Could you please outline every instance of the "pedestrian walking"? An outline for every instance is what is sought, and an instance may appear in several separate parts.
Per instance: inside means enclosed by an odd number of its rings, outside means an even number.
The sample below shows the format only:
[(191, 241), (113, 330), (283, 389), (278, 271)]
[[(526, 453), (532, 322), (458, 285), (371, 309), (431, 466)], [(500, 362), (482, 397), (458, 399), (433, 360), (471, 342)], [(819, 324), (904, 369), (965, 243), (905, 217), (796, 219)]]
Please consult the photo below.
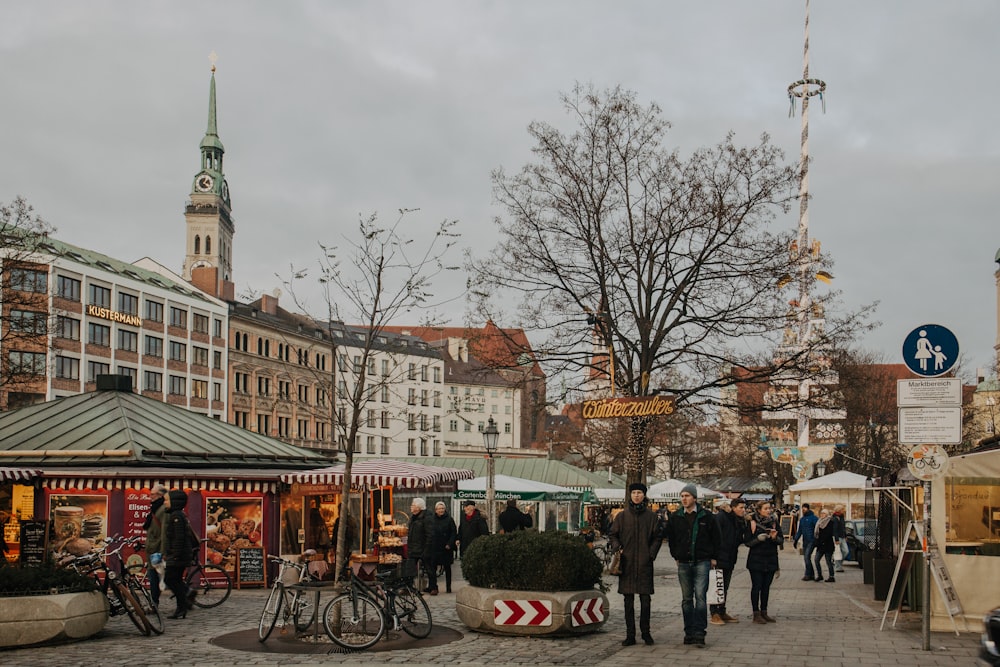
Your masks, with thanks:
[(499, 516), (499, 522), (501, 529), (504, 533), (510, 533), (519, 530), (523, 530), (532, 526), (532, 519), (530, 515), (521, 511), (518, 507), (516, 499), (511, 498), (507, 502), (507, 507)]
[(726, 498), (716, 502), (717, 512), (715, 519), (718, 525), (720, 534), (720, 546), (717, 561), (718, 569), (722, 569), (724, 582), (725, 600), (720, 604), (714, 604), (710, 606), (711, 617), (709, 622), (715, 625), (722, 625), (726, 623), (739, 623), (738, 619), (727, 613), (728, 592), (732, 577), (738, 558), (738, 549), (746, 541), (748, 528), (745, 518), (746, 503), (741, 499), (730, 500)]
[(166, 522), (168, 509), (165, 500), (168, 490), (163, 484), (155, 484), (150, 491), (151, 505), (145, 518), (143, 526), (146, 532), (145, 543), (145, 548), (147, 559), (147, 577), (149, 581), (149, 589), (153, 604), (159, 607), (162, 577), (165, 573), (165, 566), (163, 562), (165, 532), (164, 527)]
[(429, 551), (427, 559), (430, 593), (435, 596), (438, 592), (437, 571), (440, 567), (444, 576), (447, 594), (452, 592), (452, 575), (451, 568), (454, 558), (455, 545), (457, 538), (457, 530), (454, 522), (448, 513), (445, 502), (438, 502), (435, 506), (435, 514), (428, 520), (429, 526)]
[(612, 551), (620, 551), (620, 570), (618, 592), (624, 596), (626, 636), (621, 645), (628, 646), (636, 644), (635, 595), (639, 595), (640, 603), (639, 629), (645, 645), (655, 644), (650, 630), (651, 614), (651, 596), (654, 592), (653, 579), (653, 564), (662, 544), (662, 537), (658, 528), (659, 519), (647, 505), (646, 497), (647, 487), (641, 483), (634, 483), (628, 486), (629, 499), (627, 507), (615, 517), (611, 525), (609, 535), (609, 545)]
[[(846, 527), (845, 506), (842, 504), (837, 504), (833, 510), (832, 520), (836, 522), (834, 533), (835, 544), (834, 557), (835, 572), (844, 572), (843, 563), (847, 556), (848, 552), (848, 546), (846, 540)], [(837, 558), (838, 554), (841, 557)]]
[(464, 556), (465, 552), (475, 539), (481, 536), (489, 535), (489, 527), (486, 521), (477, 508), (475, 502), (471, 500), (467, 500), (464, 505), (463, 510), (463, 516), (458, 527), (458, 541), (460, 548), (460, 554)]
[(753, 623), (761, 624), (777, 622), (768, 612), (770, 587), (776, 574), (779, 570), (778, 549), (785, 539), (773, 512), (773, 505), (769, 502), (763, 502), (759, 507), (754, 517), (750, 520), (745, 544), (750, 548), (747, 560), (747, 566), (751, 579), (751, 603), (753, 614)]
[[(407, 536), (407, 570), (411, 573), (419, 573), (419, 568), (424, 567), (430, 577), (430, 569), (426, 558), (430, 553), (430, 531), (426, 519), (426, 502), (423, 498), (417, 497), (411, 501), (410, 509), (411, 513), (408, 525)], [(429, 586), (423, 591), (433, 595), (437, 595), (437, 590)]]
[(168, 510), (164, 532), (163, 555), (166, 562), (164, 582), (174, 595), (177, 607), (174, 613), (167, 618), (184, 619), (188, 610), (192, 608), (193, 604), (189, 596), (189, 591), (183, 576), (184, 571), (190, 564), (194, 556), (194, 534), (184, 510), (188, 500), (187, 494), (181, 490), (171, 490), (167, 495), (164, 502)]
[(803, 503), (802, 508), (802, 513), (798, 523), (797, 529), (793, 537), (793, 546), (797, 548), (800, 538), (802, 543), (805, 567), (803, 581), (813, 581), (815, 574), (812, 559), (815, 546), (815, 535), (814, 531), (817, 520), (816, 515), (812, 512), (808, 503)]
[(815, 537), (815, 552), (814, 557), (815, 581), (819, 582), (823, 581), (821, 559), (826, 559), (829, 576), (825, 581), (830, 582), (836, 582), (833, 567), (833, 553), (835, 546), (835, 537), (836, 523), (826, 508), (820, 510), (820, 517), (814, 529)]
[(678, 578), (681, 590), (685, 637), (684, 644), (704, 647), (708, 621), (707, 594), (709, 570), (716, 567), (721, 539), (718, 526), (712, 514), (697, 505), (697, 487), (693, 484), (686, 484), (680, 494), (681, 508), (669, 516), (665, 531), (669, 540), (671, 554), (677, 563)]

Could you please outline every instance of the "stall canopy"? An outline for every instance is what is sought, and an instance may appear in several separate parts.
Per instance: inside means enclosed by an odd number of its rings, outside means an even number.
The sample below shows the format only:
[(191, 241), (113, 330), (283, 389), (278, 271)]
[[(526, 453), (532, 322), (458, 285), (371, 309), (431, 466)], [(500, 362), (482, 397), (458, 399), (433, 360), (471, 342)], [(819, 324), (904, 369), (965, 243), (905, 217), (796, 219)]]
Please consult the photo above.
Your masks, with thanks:
[(21, 468), (0, 467), (0, 482), (23, 481), (29, 481), (42, 474), (40, 470)]
[[(401, 488), (417, 488), (440, 482), (472, 479), (474, 474), (472, 470), (440, 467), (393, 460), (367, 459), (353, 462), (351, 473), (351, 488), (390, 486)], [(344, 473), (344, 464), (330, 467), (284, 474), (280, 478), (282, 482), (286, 483), (343, 485)]]
[[(584, 494), (565, 487), (519, 478), (496, 474), (494, 483), (495, 497), (498, 501), (513, 499), (521, 501), (580, 501)], [(481, 500), (486, 498), (487, 477), (479, 477), (459, 482), (454, 498), (462, 500), (466, 499)]]
[[(647, 496), (649, 499), (655, 501), (661, 499), (666, 500), (675, 499), (679, 499), (681, 491), (684, 486), (692, 482), (676, 479), (669, 479), (648, 487)], [(722, 494), (714, 490), (697, 485), (698, 500), (722, 497)]]
[(789, 491), (796, 493), (803, 491), (840, 489), (861, 490), (865, 489), (868, 479), (863, 475), (843, 470), (818, 477), (790, 486)]

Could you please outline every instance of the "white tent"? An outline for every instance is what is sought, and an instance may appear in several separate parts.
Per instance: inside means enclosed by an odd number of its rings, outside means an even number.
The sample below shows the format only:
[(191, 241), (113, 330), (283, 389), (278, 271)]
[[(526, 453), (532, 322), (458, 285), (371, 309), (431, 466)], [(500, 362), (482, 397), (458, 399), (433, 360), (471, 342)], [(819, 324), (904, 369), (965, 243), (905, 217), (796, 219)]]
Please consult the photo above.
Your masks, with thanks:
[(790, 486), (788, 491), (794, 504), (809, 503), (816, 514), (822, 508), (832, 509), (839, 504), (844, 504), (847, 519), (864, 517), (865, 492), (869, 479), (863, 475), (847, 471), (839, 471)]
[[(539, 503), (533, 517), (534, 527), (540, 530), (549, 530), (562, 529), (574, 532), (579, 529), (582, 507), (583, 492), (552, 484), (504, 475), (494, 475), (494, 493), (496, 506), (491, 510), (498, 514), (507, 500), (514, 499), (523, 503)], [(453, 516), (461, 516), (460, 504), (466, 500), (484, 501), (486, 497), (487, 477), (484, 476), (458, 482), (458, 489), (453, 495)], [(479, 507), (487, 517), (490, 510), (484, 504)], [(534, 505), (528, 505), (530, 514)]]
[[(677, 479), (670, 479), (648, 486), (647, 496), (651, 501), (664, 500), (678, 500), (683, 487), (690, 483), (686, 481)], [(712, 499), (722, 497), (722, 494), (714, 490), (697, 485), (698, 500)]]

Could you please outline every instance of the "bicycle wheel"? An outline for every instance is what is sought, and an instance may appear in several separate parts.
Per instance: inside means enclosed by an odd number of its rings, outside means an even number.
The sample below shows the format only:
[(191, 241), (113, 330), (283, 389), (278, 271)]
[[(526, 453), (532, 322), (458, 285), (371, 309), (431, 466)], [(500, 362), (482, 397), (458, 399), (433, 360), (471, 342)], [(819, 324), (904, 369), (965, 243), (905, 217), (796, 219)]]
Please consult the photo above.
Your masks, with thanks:
[(296, 591), (292, 594), (291, 607), (294, 626), (297, 631), (303, 632), (313, 625), (316, 619), (317, 610), (310, 601), (307, 595), (300, 591)]
[(151, 594), (147, 588), (142, 585), (142, 581), (129, 573), (124, 579), (130, 591), (142, 610), (144, 614), (152, 632), (158, 635), (164, 633), (164, 625), (162, 616), (157, 606), (153, 603)]
[(266, 601), (259, 623), (258, 631), (259, 641), (264, 642), (271, 633), (284, 606), (284, 587), (279, 581), (272, 588)]
[(219, 566), (207, 564), (203, 565), (199, 564), (192, 568), (186, 578), (186, 582), (190, 590), (196, 592), (192, 603), (201, 608), (213, 608), (225, 602), (231, 594), (232, 582), (227, 572)]
[(151, 635), (151, 626), (139, 604), (133, 596), (128, 587), (119, 579), (115, 579), (109, 587), (109, 591), (113, 590), (121, 602), (126, 613), (137, 629), (145, 636)]
[(344, 593), (334, 598), (323, 611), (323, 625), (326, 633), (333, 642), (342, 647), (353, 650), (365, 649), (374, 645), (386, 631), (386, 620), (381, 610), (374, 600), (366, 596), (353, 593)]
[(399, 619), (402, 629), (411, 636), (418, 639), (427, 637), (432, 629), (432, 622), (430, 609), (423, 597), (413, 589), (407, 586), (394, 590), (394, 609)]

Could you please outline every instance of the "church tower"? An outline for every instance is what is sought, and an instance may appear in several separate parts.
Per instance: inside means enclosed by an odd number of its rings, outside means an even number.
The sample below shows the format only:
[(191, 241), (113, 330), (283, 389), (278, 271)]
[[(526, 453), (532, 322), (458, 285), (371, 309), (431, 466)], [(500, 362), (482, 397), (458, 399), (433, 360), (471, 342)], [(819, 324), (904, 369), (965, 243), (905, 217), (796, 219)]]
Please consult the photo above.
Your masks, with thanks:
[(208, 123), (205, 135), (200, 145), (201, 165), (193, 180), (189, 201), (185, 209), (186, 231), (186, 251), (182, 276), (202, 290), (224, 300), (234, 300), (234, 287), (232, 275), (232, 242), (235, 231), (232, 215), (229, 188), (224, 175), (223, 166), (224, 148), (217, 131), (215, 67), (213, 54), (212, 72), (210, 86)]

